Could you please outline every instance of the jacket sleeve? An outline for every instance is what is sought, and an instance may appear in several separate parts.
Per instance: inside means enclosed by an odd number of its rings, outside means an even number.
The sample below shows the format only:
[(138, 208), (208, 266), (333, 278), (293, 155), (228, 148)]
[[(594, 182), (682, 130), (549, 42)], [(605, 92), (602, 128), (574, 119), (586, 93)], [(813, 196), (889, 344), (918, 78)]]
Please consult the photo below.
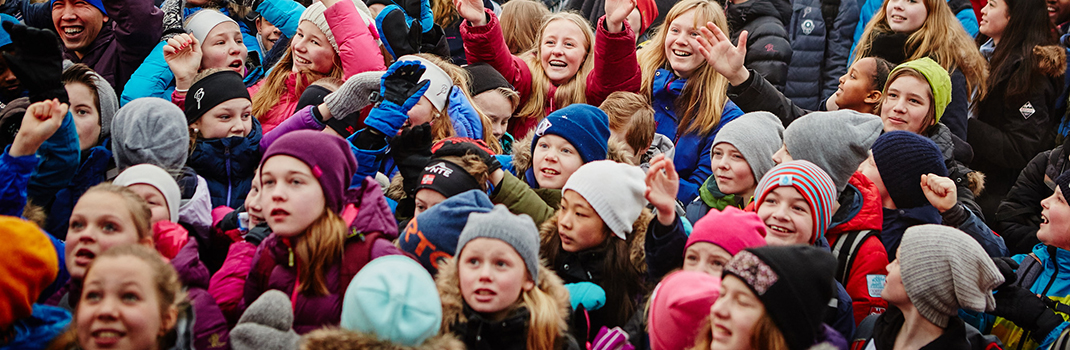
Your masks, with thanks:
[(383, 160), (386, 156), (389, 146), (385, 145), (379, 149), (362, 149), (356, 146), (355, 142), (360, 134), (367, 131), (364, 129), (352, 135), (348, 138), (351, 150), (356, 158), (358, 166), (353, 178), (351, 180), (351, 184), (360, 184), (366, 176), (374, 178), (382, 165)]
[(251, 269), (257, 247), (247, 241), (239, 241), (231, 244), (228, 251), (227, 256), (221, 268), (211, 278), (208, 291), (215, 299), (229, 324), (235, 324), (241, 315), (240, 305), (242, 301), (245, 283)]
[(313, 112), (315, 105), (310, 105), (298, 111), (289, 118), (286, 119), (271, 131), (266, 133), (261, 139), (259, 144), (260, 149), (266, 151), (271, 144), (281, 136), (293, 131), (302, 130), (313, 130), (322, 131), (327, 125), (320, 121)]
[(516, 214), (526, 214), (532, 217), (537, 226), (540, 225), (555, 214), (555, 209), (542, 200), (540, 196), (525, 183), (510, 173), (505, 172), (502, 182), (496, 190), (490, 197), (492, 202), (498, 204), (504, 204), (512, 212)]
[(54, 25), (51, 19), (51, 2), (36, 2), (29, 0), (21, 0), (22, 4), (22, 8), (21, 8), (23, 16), (22, 21), (28, 26), (46, 29), (53, 29)]
[(164, 41), (160, 41), (145, 58), (141, 65), (135, 70), (131, 77), (127, 82), (120, 97), (120, 104), (123, 105), (135, 99), (143, 97), (156, 97), (165, 99), (169, 99), (170, 94), (169, 90), (173, 90), (172, 82), (174, 81), (174, 76), (163, 56), (163, 48), (167, 43)]
[(594, 65), (593, 69), (587, 78), (587, 103), (596, 106), (600, 105), (610, 93), (617, 91), (625, 91), (638, 93), (641, 85), (641, 74), (637, 59), (635, 47), (636, 36), (629, 24), (625, 21), (621, 32), (611, 33), (606, 29), (605, 24), (606, 17), (602, 16), (598, 21), (595, 44)]
[(287, 0), (265, 0), (257, 6), (256, 11), (265, 19), (279, 29), (281, 33), (287, 37), (292, 38), (296, 32), (300, 22), (300, 17), (305, 9), (299, 2)]
[(969, 115), (969, 99), (970, 94), (965, 76), (962, 71), (956, 69), (950, 76), (952, 84), (952, 99), (945, 109), (944, 115), (940, 118), (940, 122), (949, 128), (952, 133), (965, 141), (967, 135), (967, 130)]
[(30, 178), (38, 162), (38, 157), (35, 155), (29, 155), (18, 157), (14, 157), (10, 155), (10, 145), (5, 147), (3, 152), (0, 156), (0, 215), (18, 217), (22, 217), (23, 211), (27, 201), (27, 189)]
[(475, 27), (469, 24), (466, 20), (461, 23), (460, 28), (464, 43), (467, 60), (469, 64), (481, 62), (486, 62), (501, 74), (517, 89), (522, 101), (526, 100), (531, 93), (532, 81), (532, 74), (525, 61), (519, 57), (515, 56), (510, 53), (506, 44), (498, 18), (487, 8), (486, 12), (489, 19), (487, 25)]
[[(998, 118), (1010, 118), (1014, 121), (1001, 128), (989, 124), (977, 118), (970, 118), (968, 122), (968, 140), (983, 140), (983, 142), (972, 142), (976, 158), (984, 158), (991, 163), (1004, 168), (1017, 169), (1023, 168), (1035, 155), (1050, 148), (1051, 139), (1047, 135), (1053, 131), (1056, 117), (1051, 114), (1049, 109), (1053, 104), (1056, 94), (1049, 88), (1044, 88), (1042, 93), (1038, 93), (1031, 95), (1028, 101), (1035, 112), (1027, 119), (1019, 114), (1005, 115)], [(989, 111), (989, 113), (997, 113), (1013, 109), (1001, 108), (997, 111)], [(1012, 103), (1008, 101), (1001, 101), (997, 103)], [(1046, 82), (1036, 82), (1040, 84), (1049, 84)]]
[(850, 275), (844, 286), (852, 300), (853, 310), (856, 325), (869, 315), (882, 312), (888, 305), (886, 301), (880, 297), (879, 291), (875, 297), (868, 286), (871, 276), (883, 276), (887, 275), (886, 267), (889, 262), (885, 248), (878, 237), (874, 236), (868, 238), (863, 242), (853, 263), (850, 267)]
[(1043, 209), (1040, 205), (1040, 201), (1051, 195), (1054, 191), (1045, 184), (1045, 171), (1051, 151), (1045, 151), (1035, 156), (1019, 175), (1016, 181), (1000, 204), (995, 214), (994, 225), (1004, 238), (1012, 253), (1029, 253), (1035, 245), (1040, 243), (1036, 236), (1041, 220), (1040, 214)]
[(748, 37), (748, 46), (745, 61), (745, 65), (762, 75), (780, 91), (783, 91), (787, 78), (787, 68), (792, 56), (792, 49), (787, 37), (787, 33), (781, 21), (770, 17), (766, 19), (760, 18), (754, 21), (763, 21)]
[(767, 111), (778, 116), (785, 125), (789, 125), (794, 120), (810, 112), (799, 107), (778, 90), (757, 72), (751, 69), (749, 79), (737, 86), (728, 86), (728, 97), (744, 112)]
[(106, 1), (105, 5), (111, 20), (115, 22), (115, 38), (120, 44), (123, 60), (135, 64), (140, 64), (153, 48), (161, 39), (163, 28), (163, 12), (150, 1)]
[(980, 244), (991, 257), (998, 257), (1009, 256), (1008, 251), (1003, 238), (998, 235), (972, 211), (967, 209), (961, 204), (956, 204), (953, 208), (941, 214), (943, 217), (943, 224), (950, 226), (955, 227), (971, 236)]
[(854, 32), (854, 36), (852, 41), (848, 63), (849, 64), (857, 59), (854, 55), (856, 45), (863, 35), (865, 27), (874, 16), (875, 14), (880, 8), (883, 3), (883, 0), (866, 0), (862, 7), (859, 10), (859, 18)]
[(680, 217), (678, 214), (670, 226), (663, 226), (656, 218), (651, 221), (647, 230), (644, 245), (646, 256), (648, 278), (651, 283), (656, 283), (669, 272), (683, 265), (685, 248), (688, 237)]
[(36, 168), (36, 172), (30, 179), (28, 194), (30, 199), (38, 199), (38, 203), (51, 203), (55, 194), (62, 188), (67, 186), (73, 178), (80, 163), (80, 156), (79, 141), (75, 124), (72, 115), (68, 112), (60, 127), (50, 138), (45, 141), (37, 151), (40, 161)]
[(838, 88), (839, 78), (847, 73), (848, 65), (848, 59), (853, 43), (853, 34), (859, 18), (859, 9), (856, 1), (841, 1), (838, 14), (834, 21), (831, 32), (827, 33), (826, 50), (822, 81), (825, 83), (820, 94), (821, 102), (835, 93)]
[(373, 24), (366, 24), (352, 1), (340, 1), (325, 10), (324, 16), (335, 37), (344, 72), (344, 77), (348, 78), (355, 74), (367, 71), (382, 71), (386, 70), (383, 57), (375, 38), (372, 34), (375, 30)]

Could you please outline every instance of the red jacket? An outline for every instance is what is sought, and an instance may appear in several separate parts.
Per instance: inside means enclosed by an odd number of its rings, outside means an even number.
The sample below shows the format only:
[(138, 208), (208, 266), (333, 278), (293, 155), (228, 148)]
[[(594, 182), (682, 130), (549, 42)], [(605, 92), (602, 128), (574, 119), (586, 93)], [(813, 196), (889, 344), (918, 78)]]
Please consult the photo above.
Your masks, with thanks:
[[(586, 103), (596, 106), (600, 105), (611, 92), (620, 91), (639, 92), (641, 84), (641, 71), (638, 64), (635, 46), (635, 35), (628, 23), (624, 22), (624, 30), (617, 33), (610, 33), (605, 28), (604, 15), (597, 25), (594, 47), (594, 68), (586, 78)], [(486, 26), (473, 27), (465, 20), (460, 27), (468, 63), (487, 62), (506, 78), (518, 92), (521, 98), (521, 104), (525, 104), (532, 90), (532, 72), (523, 58), (511, 54), (505, 41), (498, 18), (493, 14), (492, 10), (486, 9), (489, 20)], [(540, 118), (521, 118), (510, 124), (509, 132), (518, 138), (522, 137), (535, 127)], [(547, 95), (550, 102), (546, 114), (554, 111), (553, 97), (557, 87), (551, 85)]]
[[(881, 284), (875, 284), (882, 282), (883, 276), (887, 275), (886, 267), (889, 261), (885, 248), (877, 234), (866, 239), (862, 244), (849, 271), (849, 278), (844, 282), (844, 287), (852, 299), (854, 314), (856, 325), (866, 318), (869, 314), (881, 314), (887, 307), (887, 302), (880, 297)], [(879, 192), (875, 184), (859, 172), (855, 172), (849, 180), (849, 185), (854, 187), (862, 196), (862, 205), (855, 215), (844, 222), (829, 229), (826, 235), (830, 245), (834, 247), (841, 236), (854, 231), (871, 230), (880, 231), (883, 224), (882, 204)], [(876, 288), (871, 293), (870, 286), (871, 279)]]

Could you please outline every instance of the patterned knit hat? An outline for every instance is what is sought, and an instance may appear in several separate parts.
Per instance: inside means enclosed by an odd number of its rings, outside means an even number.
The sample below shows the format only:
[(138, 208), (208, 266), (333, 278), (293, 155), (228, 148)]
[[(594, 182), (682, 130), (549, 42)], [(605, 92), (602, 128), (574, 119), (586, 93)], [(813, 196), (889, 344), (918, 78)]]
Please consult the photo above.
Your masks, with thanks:
[(815, 231), (808, 241), (811, 245), (823, 237), (831, 223), (837, 191), (832, 179), (821, 169), (809, 161), (798, 160), (781, 164), (775, 167), (761, 179), (757, 187), (755, 203), (763, 203), (766, 196), (778, 187), (787, 186), (795, 188), (804, 198), (811, 208)]
[(947, 171), (942, 153), (935, 143), (927, 138), (920, 135), (905, 131), (892, 131), (882, 135), (873, 143), (872, 150), (875, 164), (885, 187), (890, 197), (898, 208), (912, 208), (930, 204), (921, 189), (920, 180), (921, 175), (932, 173), (941, 176), (947, 176)]

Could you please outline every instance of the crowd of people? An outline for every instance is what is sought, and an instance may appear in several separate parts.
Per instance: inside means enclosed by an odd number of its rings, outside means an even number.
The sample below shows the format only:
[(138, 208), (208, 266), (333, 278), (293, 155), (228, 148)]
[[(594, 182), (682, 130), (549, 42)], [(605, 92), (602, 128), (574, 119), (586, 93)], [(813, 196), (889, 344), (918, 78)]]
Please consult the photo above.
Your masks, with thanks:
[(1069, 2), (1060, 0), (133, 0), (0, 0), (0, 321), (0, 349), (266, 350), (403, 349), (584, 349), (593, 350), (770, 349), (1070, 349), (1070, 274), (1070, 219)]

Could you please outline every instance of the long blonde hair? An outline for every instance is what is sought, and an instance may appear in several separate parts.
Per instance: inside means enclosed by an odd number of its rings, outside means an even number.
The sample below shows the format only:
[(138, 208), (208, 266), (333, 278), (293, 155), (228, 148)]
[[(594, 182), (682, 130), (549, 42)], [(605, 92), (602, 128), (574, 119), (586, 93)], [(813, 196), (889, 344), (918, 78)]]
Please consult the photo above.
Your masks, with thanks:
[[(720, 123), (723, 109), (728, 100), (727, 94), (728, 80), (703, 61), (694, 71), (674, 104), (678, 120), (677, 134), (694, 133), (709, 135)], [(725, 32), (729, 32), (727, 21), (723, 8), (715, 2), (704, 0), (683, 0), (674, 5), (649, 44), (640, 49), (637, 55), (643, 76), (640, 94), (652, 99), (655, 74), (659, 68), (667, 68), (668, 64), (664, 46), (669, 26), (674, 20), (688, 11), (696, 10), (694, 28), (703, 28), (707, 22), (712, 22)]]
[[(987, 62), (980, 53), (978, 47), (956, 18), (944, 0), (922, 0), (927, 10), (927, 15), (921, 27), (909, 35), (904, 49), (907, 54), (904, 62), (926, 57), (932, 58), (946, 70), (953, 73), (956, 68), (962, 71), (967, 81), (967, 89), (971, 91), (978, 90), (975, 99), (981, 99), (986, 93), (986, 81), (989, 75)], [(855, 60), (869, 56), (872, 51), (873, 40), (876, 36), (895, 33), (888, 25), (886, 9), (889, 0), (885, 0), (878, 11), (866, 26), (854, 52)]]
[[(472, 101), (471, 94), (468, 88), (470, 77), (466, 70), (435, 55), (426, 53), (419, 53), (418, 56), (432, 62), (442, 69), (451, 78), (455, 89), (459, 88), (480, 117), (483, 131), (483, 139), (492, 150), (497, 153), (501, 153), (502, 149), (500, 143), (493, 135), (493, 130), (490, 118), (485, 115)], [(448, 106), (441, 109), (432, 109), (432, 120), (438, 121), (432, 124), (432, 139), (436, 142), (443, 139), (456, 136), (456, 132), (446, 110)]]
[[(526, 101), (515, 114), (521, 118), (536, 118), (540, 120), (547, 114), (547, 110), (551, 108), (555, 110), (576, 103), (586, 103), (586, 78), (593, 69), (594, 65), (594, 54), (593, 50), (595, 35), (586, 19), (574, 12), (561, 12), (547, 18), (539, 30), (534, 47), (528, 52), (521, 55), (530, 69), (532, 76), (531, 91)], [(578, 27), (583, 33), (586, 40), (586, 54), (582, 65), (573, 78), (563, 84), (559, 85), (553, 97), (553, 106), (550, 106), (549, 90), (552, 83), (546, 75), (540, 61), (542, 46), (540, 42), (548, 25), (558, 20), (565, 20)]]
[(347, 227), (345, 222), (329, 208), (325, 207), (322, 215), (307, 228), (304, 234), (297, 236), (293, 245), (293, 250), (298, 262), (298, 273), (300, 284), (296, 287), (299, 292), (310, 292), (315, 295), (328, 295), (332, 292), (327, 288), (326, 270), (333, 264), (341, 261), (346, 237), (345, 236)]
[(287, 90), (286, 81), (292, 72), (293, 64), (293, 42), (280, 61), (272, 69), (262, 87), (252, 98), (252, 112), (260, 121), (267, 116), (268, 112), (278, 104), (280, 96), (287, 94), (292, 94), (298, 98), (310, 84), (318, 80), (327, 77), (342, 79), (344, 74), (339, 53), (335, 50), (334, 62), (330, 72), (325, 74), (304, 70), (297, 72), (297, 79), (293, 92)]
[(503, 35), (511, 53), (517, 55), (532, 49), (539, 40), (538, 36), (540, 27), (544, 19), (550, 15), (550, 11), (541, 1), (531, 0), (514, 0), (502, 5), (502, 13), (499, 19)]

